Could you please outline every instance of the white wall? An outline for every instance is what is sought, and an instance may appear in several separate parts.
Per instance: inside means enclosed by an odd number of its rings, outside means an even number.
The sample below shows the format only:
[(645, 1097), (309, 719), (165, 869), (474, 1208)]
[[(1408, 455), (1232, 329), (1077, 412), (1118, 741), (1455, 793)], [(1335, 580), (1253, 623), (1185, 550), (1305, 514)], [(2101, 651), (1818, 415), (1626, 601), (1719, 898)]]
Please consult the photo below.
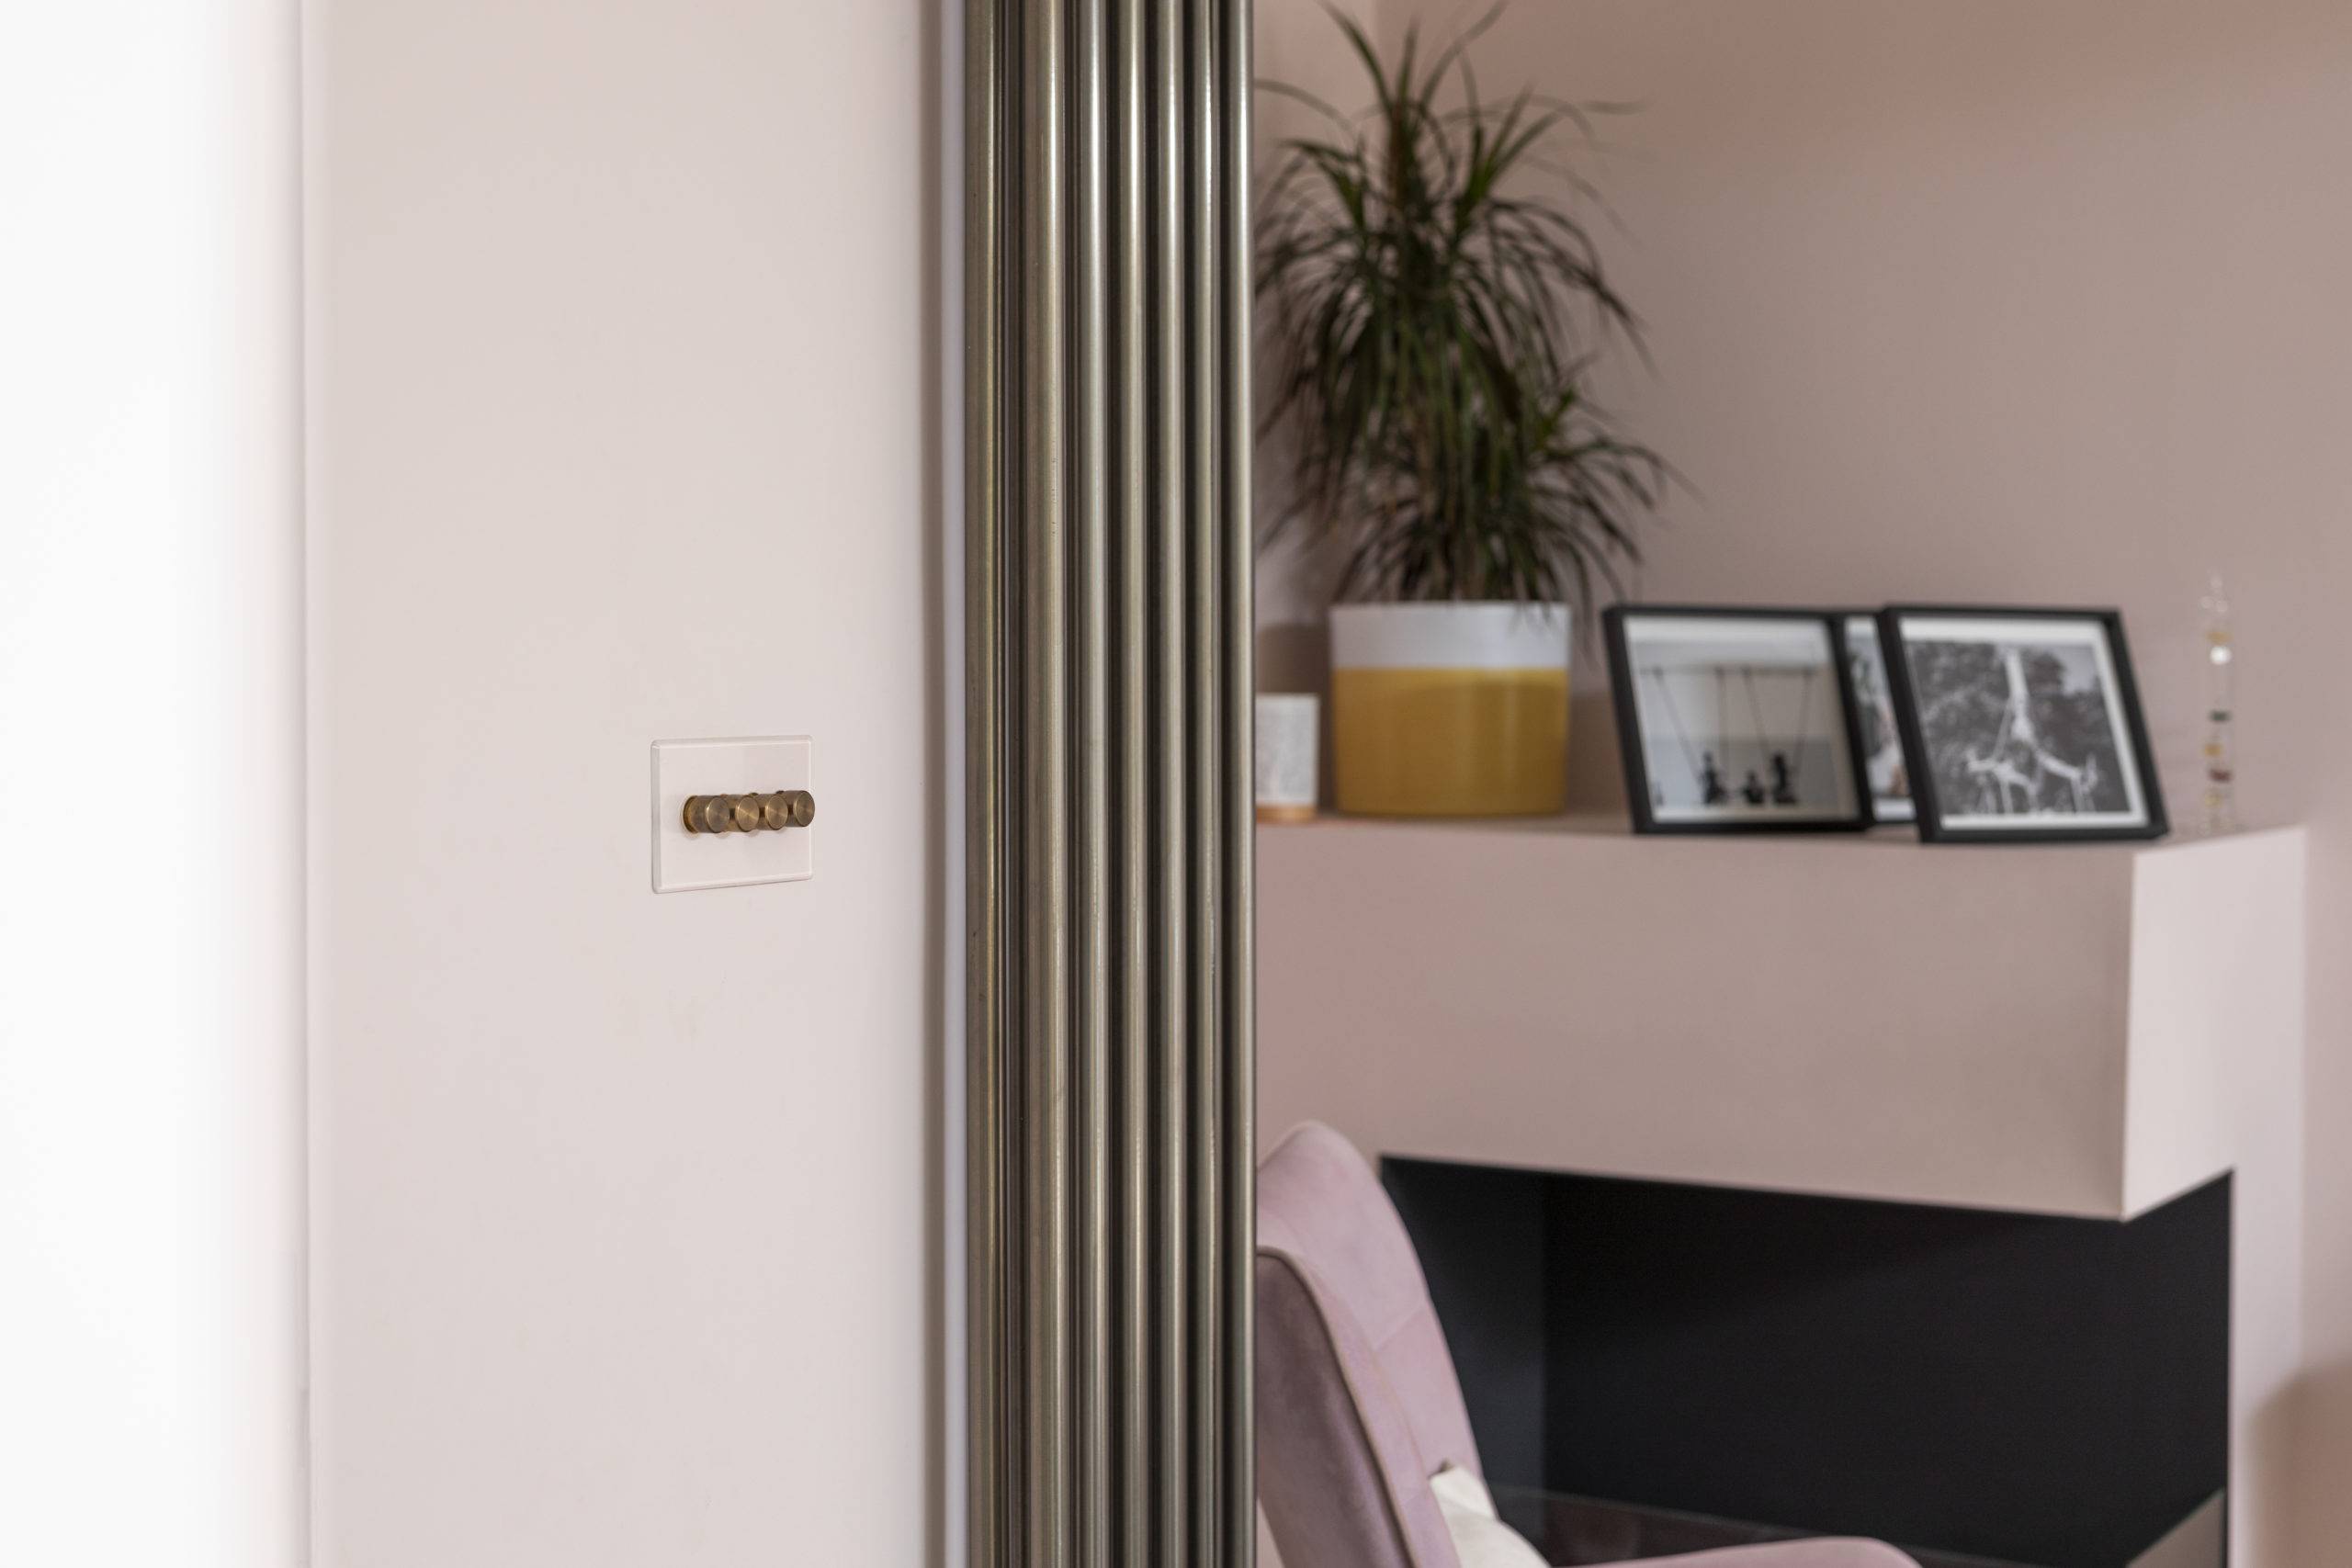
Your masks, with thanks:
[(0, 886), (0, 1562), (50, 1567), (288, 1568), (300, 1552), (301, 657), (297, 31), (293, 0), (79, 0), (12, 9), (0, 28), (0, 819), (10, 827)]
[[(918, 0), (817, 6), (792, 0), (312, 0), (311, 148), (315, 627), (317, 1562), (324, 1568), (735, 1568), (757, 1562), (899, 1568), (937, 1555), (939, 1183), (939, 570), (933, 503), (935, 21)], [(816, 737), (819, 875), (808, 883), (660, 897), (647, 891), (648, 744), (656, 739), (771, 732)]]

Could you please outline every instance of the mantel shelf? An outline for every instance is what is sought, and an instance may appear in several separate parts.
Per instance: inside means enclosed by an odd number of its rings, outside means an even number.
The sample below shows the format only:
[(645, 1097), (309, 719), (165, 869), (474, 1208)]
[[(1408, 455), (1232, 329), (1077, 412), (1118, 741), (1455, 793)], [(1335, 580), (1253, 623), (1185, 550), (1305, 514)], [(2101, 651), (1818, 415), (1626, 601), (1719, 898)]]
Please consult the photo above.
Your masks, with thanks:
[(1267, 1143), (1306, 1117), (1331, 1122), (1369, 1153), (2124, 1221), (2227, 1173), (2233, 1179), (2232, 1483), (2228, 1513), (2233, 1562), (2255, 1562), (2285, 1517), (2293, 1440), (2272, 1417), (2301, 1365), (2305, 833), (2293, 828), (2149, 845), (1921, 846), (1902, 835), (1645, 839), (1592, 821), (1448, 825), (1339, 821), (1259, 832), (1260, 1127)]
[(1620, 813), (1518, 818), (1385, 818), (1327, 814), (1301, 822), (1260, 824), (1259, 838), (1322, 834), (1371, 836), (1416, 835), (1555, 840), (1569, 848), (1635, 842), (1646, 852), (1662, 848), (1691, 848), (1783, 855), (1830, 852), (1915, 853), (1942, 857), (1970, 854), (2075, 857), (2167, 855), (2305, 831), (2297, 825), (2262, 826), (2219, 835), (2177, 834), (2154, 842), (2121, 840), (2085, 843), (2015, 844), (1923, 843), (1909, 827), (1890, 826), (1861, 832), (1717, 834), (1638, 834)]
[(1595, 819), (1453, 824), (1335, 819), (1259, 831), (1261, 1093), (1268, 1133), (1314, 1114), (1385, 1153), (2022, 1211), (2127, 1218), (2232, 1168), (2233, 1105), (2248, 1074), (2300, 1074), (2304, 833), (2299, 827), (2147, 844), (1926, 846), (1904, 834), (1643, 838)]

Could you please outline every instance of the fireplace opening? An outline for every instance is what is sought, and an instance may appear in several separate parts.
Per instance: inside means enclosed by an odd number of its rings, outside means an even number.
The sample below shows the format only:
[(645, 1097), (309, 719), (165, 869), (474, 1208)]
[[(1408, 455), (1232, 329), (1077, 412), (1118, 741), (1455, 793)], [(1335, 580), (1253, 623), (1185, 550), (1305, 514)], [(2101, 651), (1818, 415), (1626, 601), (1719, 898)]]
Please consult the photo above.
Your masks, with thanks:
[(1802, 1534), (1868, 1535), (1905, 1546), (1928, 1568), (2222, 1568), (2228, 1461), (2232, 1183), (2225, 1177), (2129, 1223), (1959, 1210), (1389, 1158), (1382, 1174), (1419, 1251), (1455, 1360), (1486, 1469), (1518, 1521), (1558, 1563), (1598, 1562)]

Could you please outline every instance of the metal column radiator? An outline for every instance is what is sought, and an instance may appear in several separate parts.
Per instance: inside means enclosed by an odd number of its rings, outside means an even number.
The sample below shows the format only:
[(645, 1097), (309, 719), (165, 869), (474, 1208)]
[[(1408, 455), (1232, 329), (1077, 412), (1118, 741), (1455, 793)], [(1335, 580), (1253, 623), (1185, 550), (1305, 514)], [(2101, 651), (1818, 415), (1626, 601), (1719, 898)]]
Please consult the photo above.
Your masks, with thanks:
[(969, 0), (967, 173), (971, 1541), (975, 1568), (1248, 1568), (1254, 1542), (1250, 1323), (1252, 1181), (1249, 134), (1250, 0)]

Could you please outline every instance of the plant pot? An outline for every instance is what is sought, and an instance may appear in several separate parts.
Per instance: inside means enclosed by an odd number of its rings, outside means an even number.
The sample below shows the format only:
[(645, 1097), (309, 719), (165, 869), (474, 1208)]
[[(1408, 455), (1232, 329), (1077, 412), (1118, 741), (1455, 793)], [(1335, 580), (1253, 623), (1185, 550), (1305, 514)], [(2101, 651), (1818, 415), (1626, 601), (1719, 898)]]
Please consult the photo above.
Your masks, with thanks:
[(1572, 616), (1567, 606), (1505, 604), (1416, 604), (1337, 605), (1331, 614), (1333, 758), (1338, 808), (1343, 813), (1401, 817), (1530, 816), (1558, 813), (1565, 806)]

